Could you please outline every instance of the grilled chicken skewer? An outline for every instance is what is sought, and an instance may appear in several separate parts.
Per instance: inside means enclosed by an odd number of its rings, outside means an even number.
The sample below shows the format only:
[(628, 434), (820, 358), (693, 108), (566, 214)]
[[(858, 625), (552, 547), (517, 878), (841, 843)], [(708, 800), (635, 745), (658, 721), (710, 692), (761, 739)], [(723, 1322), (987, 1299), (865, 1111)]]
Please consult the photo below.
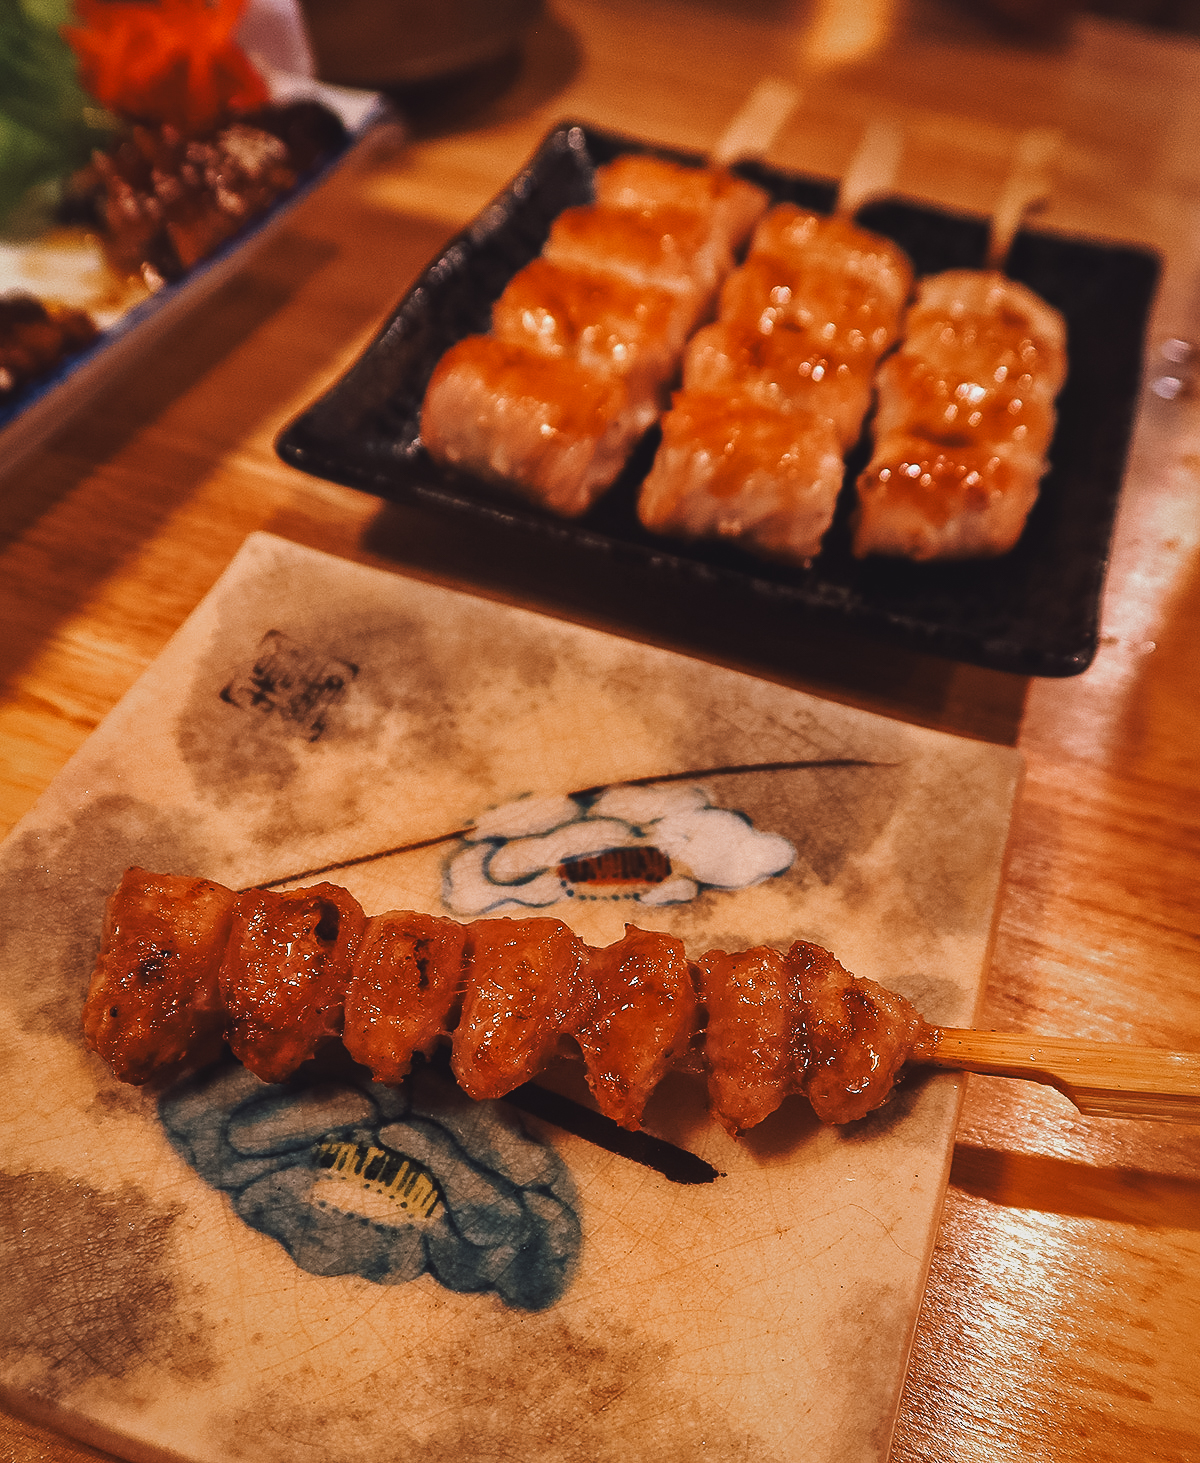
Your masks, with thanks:
[(1056, 421), (1055, 400), (1064, 383), (1067, 366), (1066, 325), (1058, 311), (1003, 270), (1020, 217), (1047, 191), (1046, 164), (1055, 139), (1041, 131), (1026, 136), (994, 215), (985, 270), (956, 269), (922, 279), (905, 318), (902, 342), (880, 368), (872, 458), (858, 478), (853, 549), (859, 557), (876, 554), (920, 560), (976, 558), (1006, 554), (1016, 545), (1037, 498)]
[(887, 184), (899, 155), (899, 135), (893, 128), (870, 128), (839, 195), (839, 210), (827, 217), (784, 202), (773, 207), (756, 227), (745, 262), (730, 274), (721, 291), (718, 319), (695, 334), (684, 353), (682, 385), (662, 423), (663, 441), (639, 494), (638, 517), (651, 530), (689, 537), (721, 537), (773, 558), (804, 564), (817, 553), (832, 520), (844, 473), (843, 454), (857, 442), (870, 404), (876, 364), (896, 339), (913, 278), (911, 262), (895, 243), (856, 225), (850, 213)]
[[(761, 1122), (789, 1093), (804, 1093), (823, 1122), (850, 1122), (884, 1103), (905, 1063), (995, 1072), (1053, 1082), (1091, 1111), (1146, 1116), (1154, 1092), (1174, 1094), (1166, 1114), (1182, 1121), (1200, 1101), (1200, 1058), (1152, 1054), (1172, 1075), (1167, 1086), (1145, 1052), (933, 1028), (902, 997), (846, 972), (827, 950), (801, 941), (787, 950), (711, 951), (690, 962), (679, 939), (629, 926), (623, 939), (601, 949), (589, 947), (558, 919), (482, 919), (467, 925), (407, 910), (367, 917), (348, 890), (326, 883), (281, 893), (255, 889), (239, 895), (211, 881), (129, 869), (107, 904), (101, 947), (84, 1010), (84, 1036), (121, 1080), (136, 1083), (208, 1063), (228, 1045), (264, 1081), (279, 1082), (337, 1041), (382, 1083), (402, 1082), (415, 1056), (449, 1040), (458, 1084), (474, 1099), (502, 1097), (533, 1077), (568, 1041), (581, 1053), (599, 1110), (627, 1128), (638, 1129), (649, 1094), (672, 1065), (703, 1072), (714, 1116), (735, 1135)], [(1112, 1081), (1095, 1075), (1107, 1059)]]
[(801, 941), (787, 950), (711, 951), (691, 962), (677, 937), (627, 927), (624, 938), (600, 950), (587, 945), (559, 920), (487, 918), (466, 924), (406, 910), (367, 917), (349, 892), (329, 883), (287, 891), (233, 891), (207, 880), (129, 869), (108, 902), (99, 953), (83, 1013), (84, 1037), (120, 1079), (137, 1084), (215, 1060), (225, 1045), (263, 1081), (281, 1082), (328, 1045), (339, 1043), (383, 1083), (402, 1082), (414, 1058), (449, 1040), (455, 1079), (473, 1099), (498, 1098), (532, 1078), (568, 1041), (581, 1053), (599, 1110), (627, 1128), (639, 1128), (646, 1100), (670, 1066), (700, 1059), (714, 1116), (734, 1133), (760, 1123), (791, 1092), (803, 1092), (825, 1122), (851, 1121), (885, 1101), (914, 1044), (931, 1030), (904, 998), (846, 972), (828, 951)]

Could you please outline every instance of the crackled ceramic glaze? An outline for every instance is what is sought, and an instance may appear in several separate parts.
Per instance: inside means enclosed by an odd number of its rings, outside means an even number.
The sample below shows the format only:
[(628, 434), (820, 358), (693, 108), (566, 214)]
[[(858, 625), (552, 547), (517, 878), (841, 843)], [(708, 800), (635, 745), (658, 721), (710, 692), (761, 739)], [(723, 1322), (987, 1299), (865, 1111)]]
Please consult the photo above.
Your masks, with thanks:
[(590, 1112), (578, 1071), (550, 1072), (536, 1101), (469, 1104), (434, 1064), (396, 1092), (366, 1083), (358, 1069), (271, 1088), (229, 1063), (158, 1094), (119, 1085), (82, 1045), (79, 1016), (106, 896), (128, 864), (208, 876), (235, 886), (320, 876), (347, 885), (370, 911), (554, 913), (595, 945), (620, 938), (626, 921), (678, 934), (691, 952), (807, 938), (829, 946), (852, 971), (893, 985), (938, 1023), (969, 1024), (982, 983), (1019, 760), (1013, 752), (884, 720), (685, 658), (253, 536), (201, 607), (0, 850), (0, 1048), (9, 1095), (0, 1118), (0, 1215), (7, 1297), (0, 1315), (0, 1385), (13, 1402), (130, 1459), (181, 1458), (191, 1463), (391, 1463), (396, 1458), (605, 1462), (637, 1457), (837, 1463), (884, 1459), (943, 1193), (958, 1103), (954, 1078), (908, 1081), (882, 1111), (846, 1130), (822, 1129), (798, 1098), (737, 1143), (710, 1120), (693, 1079), (670, 1076), (651, 1100), (647, 1123), (660, 1147), (630, 1148)]

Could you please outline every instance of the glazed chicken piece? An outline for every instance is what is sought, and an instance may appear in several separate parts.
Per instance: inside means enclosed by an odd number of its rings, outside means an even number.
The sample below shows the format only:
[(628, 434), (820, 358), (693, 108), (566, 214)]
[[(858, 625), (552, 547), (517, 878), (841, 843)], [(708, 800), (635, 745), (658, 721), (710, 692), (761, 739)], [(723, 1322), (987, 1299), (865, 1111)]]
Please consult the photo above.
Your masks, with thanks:
[(205, 879), (152, 873), (137, 867), (127, 870), (106, 906), (99, 955), (92, 975), (83, 1013), (84, 1039), (122, 1081), (139, 1085), (158, 1075), (202, 1065), (215, 1059), (223, 1048), (226, 1015), (217, 976), (231, 926), (235, 895), (231, 890)]
[(907, 318), (904, 342), (881, 368), (873, 456), (859, 478), (854, 550), (860, 556), (877, 553), (923, 560), (997, 555), (1008, 552), (1018, 540), (1037, 497), (1055, 424), (1054, 402), (1066, 373), (1066, 328), (1059, 314), (1027, 288), (997, 272), (953, 271), (923, 280)]
[[(775, 350), (782, 352), (790, 343), (800, 355), (819, 352), (832, 361), (841, 396), (851, 394), (859, 414), (857, 422), (843, 414), (838, 417), (848, 444), (857, 440), (870, 399), (872, 375), (880, 358), (899, 335), (904, 304), (912, 287), (913, 267), (904, 252), (891, 241), (838, 216), (825, 217), (783, 203), (770, 211), (756, 228), (749, 257), (727, 280), (721, 295), (720, 321), (775, 339)], [(850, 380), (857, 382), (857, 392), (850, 393)], [(821, 381), (831, 383), (830, 372)]]
[[(843, 368), (843, 382), (852, 372), (866, 388), (860, 402), (864, 413), (869, 402), (871, 379), (880, 357), (899, 336), (904, 305), (913, 284), (912, 264), (897, 244), (838, 216), (825, 217), (783, 203), (770, 211), (756, 229), (747, 261), (727, 279), (721, 295), (720, 320), (771, 336), (793, 339), (798, 349), (822, 352)], [(862, 417), (856, 427), (847, 423), (849, 441), (857, 441)]]
[(644, 211), (664, 207), (683, 209), (708, 219), (711, 229), (731, 252), (740, 249), (767, 208), (768, 198), (763, 190), (721, 168), (689, 166), (643, 154), (625, 153), (595, 172), (596, 202), (601, 206)]
[(500, 339), (528, 347), (558, 359), (571, 359), (590, 372), (627, 378), (641, 385), (648, 398), (656, 394), (660, 384), (672, 376), (694, 317), (689, 300), (674, 291), (638, 285), (613, 274), (569, 267), (540, 257), (516, 274), (492, 308), (492, 334)]
[(705, 1051), (711, 1112), (733, 1136), (758, 1124), (777, 1108), (787, 1094), (800, 1091), (809, 1053), (801, 1019), (800, 995), (792, 968), (779, 952), (766, 946), (731, 954), (717, 950), (706, 953), (696, 962), (700, 1001), (706, 1012)]
[(687, 389), (678, 393), (662, 423), (663, 439), (639, 493), (638, 514), (642, 523), (653, 531), (687, 537), (719, 537), (734, 540), (767, 556), (802, 564), (816, 554), (832, 519), (843, 476), (841, 444), (832, 418), (810, 412), (777, 410), (750, 397)]
[(614, 274), (639, 287), (665, 288), (690, 301), (697, 317), (708, 305), (733, 260), (728, 247), (704, 217), (682, 208), (635, 210), (592, 205), (564, 209), (553, 222), (542, 256), (567, 267)]
[(439, 1041), (450, 1036), (456, 1023), (466, 979), (468, 928), (452, 920), (406, 911), (394, 911), (368, 918), (345, 1000), (344, 1045), (354, 1060), (367, 1067), (376, 1081), (399, 1084), (410, 1070), (414, 1053), (430, 1055)]
[(902, 1066), (910, 1057), (917, 1043), (934, 1033), (906, 999), (868, 979), (851, 976), (829, 951), (807, 942), (795, 942), (785, 958), (798, 995), (799, 1028), (805, 1032), (808, 1045), (808, 1063), (801, 1087), (821, 1122), (837, 1124), (855, 1121), (881, 1105), (889, 1096)]
[(766, 193), (721, 171), (686, 167), (643, 156), (627, 155), (596, 171), (596, 203), (565, 209), (552, 224), (542, 257), (569, 269), (617, 277), (638, 288), (666, 290), (678, 296), (690, 329), (710, 308), (717, 289), (767, 203)]
[(583, 971), (588, 949), (566, 925), (556, 919), (495, 919), (475, 920), (469, 927), (469, 971), (460, 1019), (453, 1035), (451, 1067), (458, 1084), (472, 1099), (499, 1098), (532, 1078), (556, 1051), (561, 1033), (576, 1029), (591, 1003)]
[[(874, 428), (880, 440), (904, 435), (951, 447), (976, 445), (999, 450), (1032, 472), (1044, 468), (1043, 452), (1054, 430), (1054, 397), (1044, 392), (1044, 377), (1035, 384), (1031, 374), (994, 361), (978, 370), (966, 361), (950, 367), (934, 364), (918, 349), (903, 349), (885, 361), (880, 373), (881, 395)], [(1002, 354), (1016, 356), (1018, 351), (1005, 349)], [(1005, 372), (1005, 379), (996, 382), (996, 374)]]
[(804, 261), (752, 253), (742, 265), (731, 273), (721, 291), (718, 318), (768, 335), (781, 330), (795, 331), (810, 349), (822, 349), (869, 375), (877, 361), (900, 334), (902, 309), (861, 281), (805, 266)]
[(658, 414), (656, 403), (618, 377), (601, 375), (570, 359), (556, 359), (530, 347), (489, 336), (469, 336), (448, 350), (436, 367), (425, 396), (421, 424), (421, 440), (433, 456), (449, 466), (515, 487), (525, 496), (567, 518), (581, 515), (619, 474), (633, 445)]
[(683, 382), (685, 390), (709, 393), (735, 393), (779, 412), (806, 412), (831, 419), (843, 451), (857, 442), (872, 393), (871, 374), (793, 330), (776, 329), (766, 333), (755, 327), (720, 320), (699, 330), (688, 344), (684, 355)]
[(228, 1041), (234, 1053), (247, 1068), (266, 1082), (282, 1082), (325, 1044), (340, 1037), (343, 1028), (345, 996), (367, 921), (359, 903), (345, 889), (327, 882), (283, 893), (256, 889), (236, 896), (232, 925), (219, 976), (221, 997), (229, 1014)]
[(815, 293), (819, 281), (829, 281), (836, 290), (847, 286), (865, 289), (875, 302), (873, 308), (900, 314), (910, 293), (913, 280), (912, 264), (905, 252), (892, 241), (840, 215), (823, 215), (786, 203), (772, 207), (755, 229), (750, 250), (751, 257), (768, 257), (793, 272), (796, 281), (811, 281), (810, 288)]
[(1062, 315), (1028, 287), (998, 272), (958, 270), (923, 278), (905, 321), (903, 354), (912, 356), (930, 370), (958, 374), (978, 385), (1001, 390), (1005, 396), (1026, 395), (1052, 406), (1066, 376), (1066, 328)]
[(875, 554), (922, 560), (992, 557), (1010, 551), (1019, 539), (1038, 495), (1038, 479), (987, 445), (945, 445), (897, 432), (881, 443), (879, 452), (858, 480), (859, 507), (855, 519), (853, 551), (859, 557)]
[(647, 1100), (673, 1061), (686, 1054), (696, 1025), (697, 1008), (690, 970), (682, 940), (664, 934), (647, 932), (628, 924), (622, 940), (601, 949), (589, 949), (585, 977), (589, 987), (587, 1015), (571, 1031), (581, 1048), (586, 1065), (587, 1080), (600, 1111), (624, 1127), (638, 1130)]

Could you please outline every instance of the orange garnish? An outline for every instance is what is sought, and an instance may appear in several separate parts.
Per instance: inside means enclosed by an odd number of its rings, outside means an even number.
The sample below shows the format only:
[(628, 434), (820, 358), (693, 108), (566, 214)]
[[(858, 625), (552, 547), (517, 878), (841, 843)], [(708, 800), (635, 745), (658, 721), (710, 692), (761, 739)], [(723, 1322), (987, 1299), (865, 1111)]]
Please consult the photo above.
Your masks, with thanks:
[(269, 100), (265, 83), (234, 39), (243, 0), (76, 0), (77, 25), (62, 31), (78, 57), (82, 85), (99, 102), (114, 112), (139, 121), (170, 124), (187, 132), (203, 131), (234, 112), (252, 110)]

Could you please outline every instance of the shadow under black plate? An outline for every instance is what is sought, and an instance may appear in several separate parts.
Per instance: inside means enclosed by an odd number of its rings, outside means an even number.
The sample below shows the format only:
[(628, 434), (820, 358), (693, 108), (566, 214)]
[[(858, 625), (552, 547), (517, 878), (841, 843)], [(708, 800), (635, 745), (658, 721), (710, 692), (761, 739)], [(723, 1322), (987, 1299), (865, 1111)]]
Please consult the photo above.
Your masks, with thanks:
[[(1096, 653), (1104, 572), (1141, 380), (1143, 339), (1161, 264), (1148, 250), (1024, 231), (1015, 240), (1008, 271), (1059, 309), (1067, 320), (1069, 368), (1042, 493), (1016, 548), (1003, 558), (927, 565), (851, 556), (849, 527), (854, 478), (868, 455), (865, 439), (848, 457), (846, 483), (822, 551), (807, 569), (769, 563), (727, 543), (667, 539), (642, 529), (635, 512), (637, 491), (658, 446), (658, 428), (652, 428), (611, 490), (580, 519), (562, 520), (475, 478), (444, 469), (431, 460), (419, 440), (420, 408), (427, 381), (444, 350), (465, 335), (488, 330), (492, 304), (513, 275), (540, 252), (554, 218), (563, 208), (592, 201), (594, 168), (629, 150), (700, 161), (565, 121), (555, 128), (513, 183), (429, 266), (354, 367), (280, 434), (276, 447), (284, 460), (304, 471), (399, 502), (414, 502), (497, 521), (557, 540), (564, 551), (642, 562), (664, 576), (738, 586), (772, 613), (794, 607), (918, 650), (1024, 675), (1067, 676), (1084, 671)], [(858, 220), (905, 247), (920, 275), (983, 264), (988, 222), (895, 199), (864, 207)], [(835, 184), (746, 163), (736, 171), (766, 188), (773, 198), (828, 212), (836, 199)]]

